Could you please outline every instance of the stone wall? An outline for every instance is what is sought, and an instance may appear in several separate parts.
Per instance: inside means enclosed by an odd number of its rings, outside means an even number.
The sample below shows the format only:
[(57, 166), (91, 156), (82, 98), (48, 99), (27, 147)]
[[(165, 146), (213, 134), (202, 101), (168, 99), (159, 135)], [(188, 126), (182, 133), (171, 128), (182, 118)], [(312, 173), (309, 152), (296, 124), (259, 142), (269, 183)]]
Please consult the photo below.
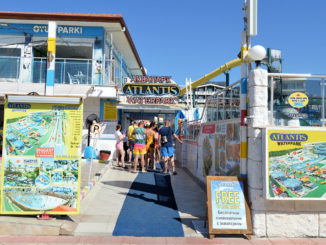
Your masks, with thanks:
[(251, 212), (254, 235), (261, 237), (326, 237), (326, 201), (291, 201), (266, 200), (264, 194), (264, 183), (266, 179), (265, 172), (265, 162), (264, 154), (265, 150), (264, 139), (262, 136), (263, 130), (268, 124), (268, 111), (267, 96), (268, 86), (267, 71), (259, 68), (250, 72), (248, 84), (248, 99), (249, 105), (248, 128), (248, 162), (247, 160), (249, 201), (251, 205)]

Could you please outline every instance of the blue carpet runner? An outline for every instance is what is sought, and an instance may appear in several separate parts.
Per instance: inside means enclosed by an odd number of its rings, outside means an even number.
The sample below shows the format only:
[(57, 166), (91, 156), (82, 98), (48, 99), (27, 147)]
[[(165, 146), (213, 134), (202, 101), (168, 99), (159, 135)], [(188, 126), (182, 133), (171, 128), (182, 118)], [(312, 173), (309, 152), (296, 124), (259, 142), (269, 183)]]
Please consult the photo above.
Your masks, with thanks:
[(119, 215), (113, 234), (115, 236), (131, 236), (154, 237), (183, 237), (184, 235), (171, 184), (170, 176), (159, 173), (151, 172), (138, 174), (131, 186)]

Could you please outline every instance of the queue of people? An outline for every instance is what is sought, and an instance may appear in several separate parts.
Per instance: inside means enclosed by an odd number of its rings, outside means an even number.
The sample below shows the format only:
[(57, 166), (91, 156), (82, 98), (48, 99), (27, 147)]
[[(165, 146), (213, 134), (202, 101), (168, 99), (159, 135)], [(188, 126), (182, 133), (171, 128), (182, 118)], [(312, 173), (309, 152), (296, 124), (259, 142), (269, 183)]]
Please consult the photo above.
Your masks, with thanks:
[(166, 120), (164, 125), (160, 129), (154, 121), (145, 125), (145, 121), (138, 121), (140, 122), (133, 121), (126, 132), (127, 133), (122, 133), (120, 123), (116, 127), (116, 131), (115, 135), (116, 141), (116, 166), (127, 169), (125, 162), (125, 155), (129, 150), (127, 162), (132, 163), (131, 172), (136, 174), (139, 163), (141, 172), (144, 173), (148, 170), (152, 170), (156, 171), (156, 162), (161, 162), (163, 159), (164, 166), (162, 174), (167, 174), (170, 166), (174, 175), (178, 174), (175, 169), (173, 139), (174, 137), (178, 142), (182, 144), (182, 140), (179, 139), (172, 129), (170, 120)]

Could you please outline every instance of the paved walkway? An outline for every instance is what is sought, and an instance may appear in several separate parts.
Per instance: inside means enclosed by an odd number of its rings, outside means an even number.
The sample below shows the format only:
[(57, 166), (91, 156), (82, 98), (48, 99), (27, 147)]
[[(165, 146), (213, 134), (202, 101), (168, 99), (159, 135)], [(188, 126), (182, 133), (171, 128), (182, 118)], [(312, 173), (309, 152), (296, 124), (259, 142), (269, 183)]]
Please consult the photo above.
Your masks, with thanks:
[(0, 236), (0, 244), (24, 244), (28, 245), (35, 244), (43, 245), (48, 244), (108, 244), (149, 244), (153, 245), (174, 244), (221, 244), (244, 245), (249, 245), (253, 244), (258, 245), (286, 245), (290, 244), (311, 245), (322, 245), (326, 244), (326, 238), (311, 238), (289, 239), (281, 238), (259, 239), (254, 239), (248, 240), (241, 238), (216, 238), (212, 239), (202, 238), (171, 238), (173, 237), (166, 238), (162, 237), (156, 238), (132, 237), (105, 237), (99, 236), (93, 237), (85, 236), (81, 237), (71, 236), (58, 236), (28, 237), (24, 236), (12, 237)]
[[(78, 236), (110, 236), (119, 234), (141, 236), (142, 232), (138, 232), (123, 231), (124, 226), (129, 227), (133, 221), (128, 219), (125, 215), (130, 215), (130, 219), (136, 220), (140, 231), (140, 229), (147, 224), (146, 218), (151, 225), (148, 229), (152, 229), (162, 220), (161, 230), (166, 225), (166, 229), (178, 222), (183, 232), (182, 236), (189, 237), (202, 237), (206, 234), (197, 233), (193, 225), (192, 221), (198, 221), (200, 226), (203, 222), (206, 196), (204, 191), (181, 169), (177, 169), (179, 175), (171, 175), (171, 182), (175, 199), (179, 213), (173, 216), (173, 206), (165, 205), (165, 203), (156, 199), (163, 199), (156, 193), (159, 183), (154, 182), (161, 182), (162, 174), (156, 174), (155, 179), (153, 173), (142, 173), (134, 174), (121, 168), (117, 168), (112, 166), (102, 178), (100, 181), (81, 203), (80, 215), (70, 217), (78, 224), (73, 235)], [(165, 236), (163, 230), (156, 232), (153, 236)], [(164, 219), (170, 219), (171, 223), (164, 222)], [(139, 222), (139, 217), (143, 219), (143, 223)], [(133, 210), (128, 213), (128, 208)], [(132, 208), (133, 202), (136, 208)], [(155, 218), (158, 222), (153, 222)], [(156, 230), (161, 228), (156, 226)]]

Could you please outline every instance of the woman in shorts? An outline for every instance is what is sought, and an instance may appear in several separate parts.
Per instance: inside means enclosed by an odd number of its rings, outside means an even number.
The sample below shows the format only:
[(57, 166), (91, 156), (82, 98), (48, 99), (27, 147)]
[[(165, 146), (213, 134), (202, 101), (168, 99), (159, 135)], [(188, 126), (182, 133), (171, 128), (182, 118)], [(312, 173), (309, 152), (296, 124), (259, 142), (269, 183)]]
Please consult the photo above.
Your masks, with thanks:
[(121, 126), (119, 123), (116, 127), (115, 137), (116, 139), (116, 166), (119, 167), (120, 167), (119, 162), (119, 155), (121, 155), (121, 159), (122, 167), (125, 168), (126, 168), (124, 158), (125, 153), (123, 147), (123, 140), (125, 136), (125, 134), (122, 134), (121, 131)]

